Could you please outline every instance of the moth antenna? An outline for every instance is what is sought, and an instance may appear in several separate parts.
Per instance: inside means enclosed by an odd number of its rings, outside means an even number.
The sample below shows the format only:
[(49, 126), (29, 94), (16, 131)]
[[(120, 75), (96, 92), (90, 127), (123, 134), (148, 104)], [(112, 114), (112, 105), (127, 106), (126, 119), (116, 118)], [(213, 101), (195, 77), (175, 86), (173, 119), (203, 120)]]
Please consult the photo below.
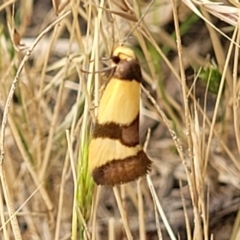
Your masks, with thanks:
[(90, 74), (91, 73), (95, 74), (96, 73), (103, 73), (108, 72), (115, 69), (115, 66), (108, 66), (110, 67), (106, 67), (100, 70), (91, 72), (87, 70), (85, 70), (81, 68), (81, 72)]

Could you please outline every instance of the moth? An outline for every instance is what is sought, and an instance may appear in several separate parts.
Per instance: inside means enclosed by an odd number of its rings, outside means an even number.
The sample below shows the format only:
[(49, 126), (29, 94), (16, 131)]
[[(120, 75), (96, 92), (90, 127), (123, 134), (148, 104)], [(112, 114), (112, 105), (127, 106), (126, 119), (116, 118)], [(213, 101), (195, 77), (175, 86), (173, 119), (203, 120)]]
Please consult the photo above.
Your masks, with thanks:
[(99, 103), (96, 123), (94, 127), (92, 139), (89, 146), (89, 161), (88, 166), (91, 173), (96, 184), (101, 185), (108, 185), (112, 186), (125, 183), (136, 180), (149, 172), (151, 167), (151, 161), (143, 150), (139, 142), (139, 121), (140, 99), (140, 86), (142, 78), (140, 65), (133, 51), (129, 48), (122, 46), (118, 46), (114, 51), (111, 57), (112, 65), (114, 68), (112, 76), (105, 88)]

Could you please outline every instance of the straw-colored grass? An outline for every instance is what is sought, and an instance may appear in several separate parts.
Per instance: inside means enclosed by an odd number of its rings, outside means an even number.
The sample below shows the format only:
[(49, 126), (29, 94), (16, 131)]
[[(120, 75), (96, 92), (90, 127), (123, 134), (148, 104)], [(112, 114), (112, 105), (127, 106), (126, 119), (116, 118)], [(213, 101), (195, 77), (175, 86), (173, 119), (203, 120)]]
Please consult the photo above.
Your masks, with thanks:
[[(51, 7), (48, 1), (24, 1), (4, 0), (0, 5), (0, 117), (1, 121), (0, 144), (0, 239), (37, 239), (41, 240), (88, 239), (152, 239), (237, 240), (240, 236), (240, 207), (240, 172), (239, 89), (238, 68), (240, 34), (238, 29), (239, 23), (238, 3), (233, 1), (228, 4), (219, 2), (183, 0), (122, 1), (87, 1), (53, 0)], [(97, 187), (88, 172), (88, 147), (95, 118), (102, 85), (108, 76), (104, 70), (113, 49), (118, 44), (124, 44), (133, 48), (141, 64), (143, 77), (141, 107), (141, 141), (153, 164), (151, 173), (138, 181), (115, 187)]]

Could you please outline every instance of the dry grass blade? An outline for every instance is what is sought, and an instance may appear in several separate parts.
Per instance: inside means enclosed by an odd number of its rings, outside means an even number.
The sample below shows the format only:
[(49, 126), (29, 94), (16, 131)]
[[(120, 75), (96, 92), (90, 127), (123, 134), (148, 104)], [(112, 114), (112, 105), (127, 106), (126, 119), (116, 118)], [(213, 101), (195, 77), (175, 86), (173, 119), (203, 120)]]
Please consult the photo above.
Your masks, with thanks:
[[(7, 186), (5, 171), (1, 164), (0, 171), (1, 183), (2, 183), (4, 199), (5, 197), (6, 201), (6, 202), (8, 213), (10, 217), (10, 221), (14, 237), (15, 238), (20, 240), (22, 239), (18, 222), (15, 213), (14, 215), (14, 210), (12, 200), (11, 202), (9, 190)], [(4, 226), (6, 222), (3, 222), (3, 224)]]
[[(230, 41), (232, 41), (231, 37), (230, 39), (229, 37), (206, 18), (202, 15), (202, 14), (194, 4), (192, 0), (183, 0), (184, 3), (196, 14), (200, 17), (213, 28), (219, 33), (223, 36), (225, 37)], [(238, 17), (237, 19), (236, 16), (232, 17), (225, 17), (227, 16), (223, 14), (219, 14), (216, 10), (219, 8), (215, 4), (214, 9), (212, 7), (211, 10), (207, 8), (206, 9), (206, 10), (210, 10), (210, 12), (228, 22), (230, 22), (230, 24), (236, 25)], [(229, 14), (234, 13), (234, 16), (237, 11), (237, 9), (231, 8)], [(201, 7), (204, 7), (206, 3), (202, 2), (199, 1)], [(224, 9), (226, 9), (225, 6)], [(212, 5), (212, 2), (211, 3)]]
[(5, 105), (2, 123), (1, 125), (0, 144), (0, 150), (1, 152), (0, 159), (1, 166), (4, 158), (4, 144), (5, 128), (6, 126), (9, 109), (13, 96), (14, 92), (16, 88), (16, 85), (19, 79), (19, 77), (24, 67), (25, 63), (26, 63), (35, 47), (44, 35), (47, 33), (56, 25), (63, 19), (70, 14), (70, 11), (67, 12), (61, 16), (44, 30), (39, 35), (35, 40), (34, 42), (29, 48), (24, 56), (23, 60), (22, 60), (14, 79), (8, 96), (7, 101)]
[(0, 11), (4, 10), (6, 8), (10, 5), (14, 3), (15, 2), (17, 1), (15, 0), (7, 0), (9, 1), (5, 1), (1, 6), (0, 4)]
[(56, 13), (57, 14), (59, 14), (62, 10), (63, 12), (63, 10), (70, 2), (70, 0), (52, 0), (53, 6)]
[[(38, 186), (34, 191), (25, 201), (14, 213), (9, 219), (4, 222), (4, 224), (0, 227), (0, 231), (2, 231), (11, 220), (13, 218), (17, 215), (18, 215), (18, 214), (27, 202), (37, 193), (42, 186), (42, 184)], [(17, 238), (16, 235), (15, 238)]]
[[(235, 240), (239, 239), (240, 170), (239, 95), (239, 3), (235, 1), (185, 0), (181, 1), (143, 0), (136, 1), (122, 0), (71, 1), (67, 0), (18, 1), (6, 0), (0, 3), (0, 119), (1, 123), (0, 138), (0, 173), (1, 177), (0, 206), (0, 239), (47, 239), (74, 239), (140, 239)], [(145, 179), (112, 188), (107, 186), (96, 187), (88, 170), (88, 159), (89, 145), (98, 110), (99, 100), (112, 74), (106, 71), (113, 68), (110, 62), (114, 46), (121, 44), (132, 48), (139, 61), (142, 71), (140, 125), (140, 139), (142, 144), (145, 140), (144, 150), (153, 162), (151, 171)], [(125, 112), (119, 107), (119, 113)]]
[(160, 203), (157, 195), (155, 191), (155, 189), (152, 183), (151, 179), (149, 175), (147, 175), (147, 179), (148, 185), (152, 195), (153, 200), (155, 203), (157, 207), (157, 209), (161, 217), (166, 228), (168, 233), (171, 240), (175, 240), (177, 239), (174, 234), (163, 210)]
[(141, 185), (141, 179), (137, 181), (137, 188), (138, 204), (139, 221), (139, 239), (141, 240), (145, 240), (146, 238), (146, 230), (144, 220), (145, 219), (144, 214), (144, 210), (143, 199)]
[(58, 208), (56, 224), (55, 233), (55, 240), (58, 240), (60, 235), (61, 221), (63, 204), (64, 198), (64, 190), (66, 182), (66, 178), (67, 172), (69, 168), (69, 157), (70, 156), (66, 155), (63, 167), (61, 181), (60, 187), (61, 186), (59, 194), (59, 199)]
[[(231, 41), (228, 52), (225, 63), (222, 75), (221, 83), (219, 87), (219, 89), (217, 99), (215, 106), (214, 115), (213, 113), (213, 118), (211, 126), (209, 139), (206, 151), (206, 153), (205, 160), (206, 158), (207, 160), (210, 149), (211, 142), (213, 134), (213, 131), (217, 115), (217, 114), (219, 107), (221, 97), (224, 85), (224, 83), (226, 72), (227, 71), (230, 58), (234, 44), (233, 41)], [(237, 28), (236, 28), (233, 34), (232, 40), (233, 38), (234, 42), (237, 34)], [(236, 166), (240, 171), (240, 165), (239, 163), (235, 161), (236, 162), (234, 162)]]
[(114, 193), (118, 206), (122, 219), (125, 231), (126, 231), (127, 238), (128, 240), (132, 240), (133, 238), (132, 233), (131, 233), (127, 218), (127, 215), (122, 203), (119, 192), (117, 187), (116, 186), (114, 187), (113, 188)]

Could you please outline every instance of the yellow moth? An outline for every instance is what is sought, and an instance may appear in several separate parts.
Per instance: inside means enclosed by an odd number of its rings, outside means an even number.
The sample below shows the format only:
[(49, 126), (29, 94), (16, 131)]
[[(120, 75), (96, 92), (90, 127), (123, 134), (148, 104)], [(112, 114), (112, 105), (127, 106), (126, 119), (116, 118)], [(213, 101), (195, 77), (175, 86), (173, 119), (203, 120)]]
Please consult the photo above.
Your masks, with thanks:
[(140, 86), (142, 78), (140, 65), (133, 51), (127, 47), (119, 46), (114, 51), (111, 58), (114, 69), (112, 77), (107, 84), (99, 103), (97, 119), (93, 132), (93, 137), (89, 146), (89, 169), (95, 182), (100, 185), (109, 185), (113, 186), (117, 184), (127, 183), (147, 174), (151, 166), (151, 161), (144, 152), (139, 143), (139, 119), (140, 97)]

